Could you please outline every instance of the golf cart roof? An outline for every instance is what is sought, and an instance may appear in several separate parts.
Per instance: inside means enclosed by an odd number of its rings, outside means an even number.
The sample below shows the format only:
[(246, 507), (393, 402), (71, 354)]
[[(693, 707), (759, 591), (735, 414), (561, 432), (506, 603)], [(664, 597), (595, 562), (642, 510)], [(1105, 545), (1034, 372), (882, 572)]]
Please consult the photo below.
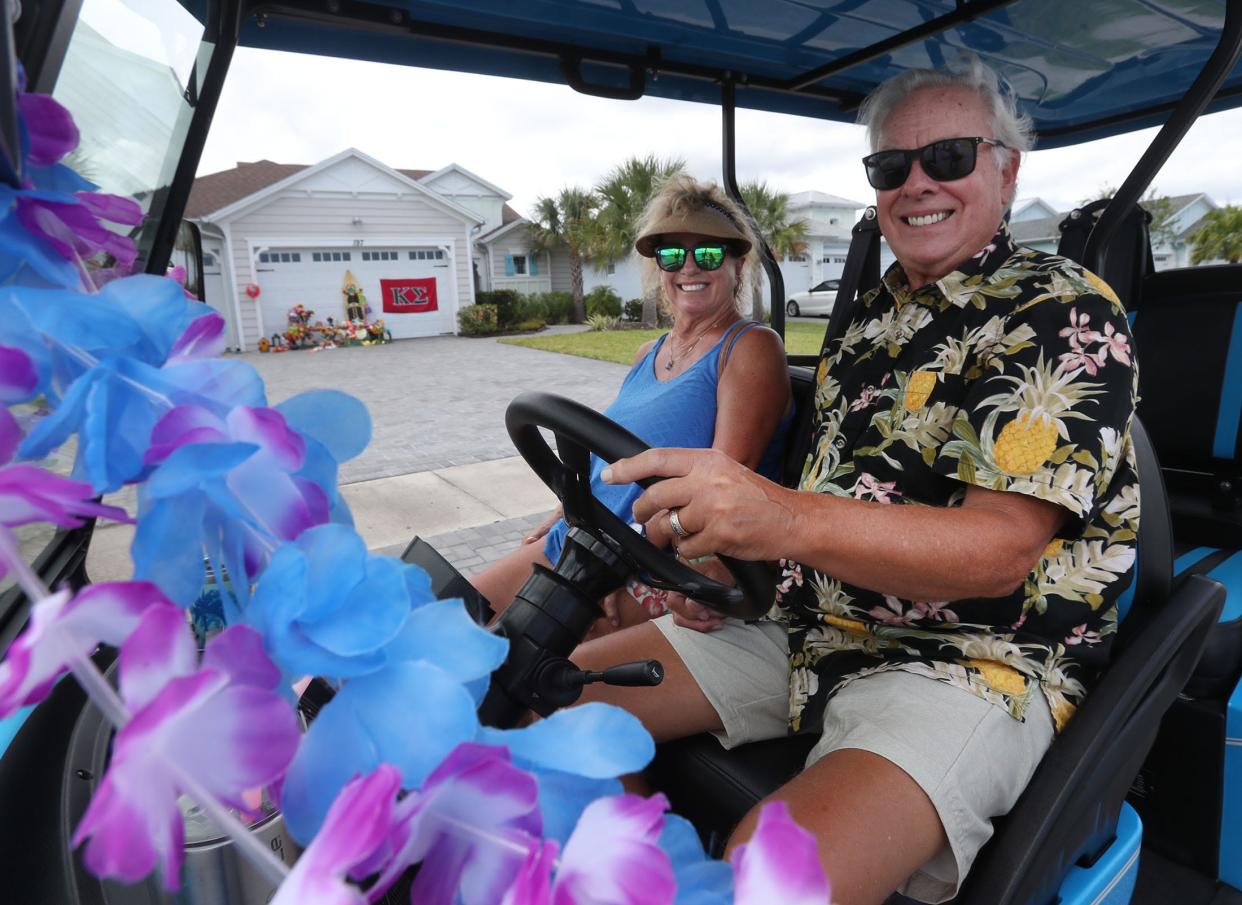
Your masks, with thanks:
[[(346, 0), (280, 0), (250, 4), (239, 35), (242, 46), (338, 56), (567, 84), (588, 93), (627, 99), (644, 95), (720, 104), (722, 81), (734, 83), (739, 107), (846, 121), (855, 119), (858, 102), (874, 85), (907, 68), (941, 67), (969, 49), (1008, 79), (1037, 127), (1040, 148), (1056, 147), (1161, 123), (1186, 91), (1217, 44), (1225, 14), (1225, 0), (989, 0), (681, 0), (411, 0), (407, 4)], [(1208, 110), (1226, 109), (1242, 103), (1242, 65), (1235, 65)], [(182, 0), (192, 10), (206, 0)]]

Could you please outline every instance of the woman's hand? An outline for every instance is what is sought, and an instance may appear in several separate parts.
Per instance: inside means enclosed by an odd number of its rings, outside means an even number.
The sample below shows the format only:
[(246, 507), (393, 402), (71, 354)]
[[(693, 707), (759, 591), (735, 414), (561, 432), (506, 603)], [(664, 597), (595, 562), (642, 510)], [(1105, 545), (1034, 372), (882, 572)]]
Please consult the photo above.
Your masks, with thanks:
[(534, 543), (545, 537), (551, 528), (563, 515), (563, 508), (559, 505), (549, 517), (522, 540), (522, 545)]

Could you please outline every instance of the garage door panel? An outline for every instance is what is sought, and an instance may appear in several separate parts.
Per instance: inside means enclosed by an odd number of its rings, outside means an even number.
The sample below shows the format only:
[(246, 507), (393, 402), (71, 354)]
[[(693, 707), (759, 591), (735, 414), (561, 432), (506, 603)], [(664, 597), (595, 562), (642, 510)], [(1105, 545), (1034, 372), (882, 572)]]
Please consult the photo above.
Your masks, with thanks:
[[(330, 316), (336, 323), (346, 319), (345, 298), (342, 292), (347, 272), (351, 273), (364, 294), (371, 309), (369, 320), (383, 319), (395, 339), (453, 333), (455, 325), (455, 308), (450, 271), (451, 258), (441, 249), (418, 247), (361, 249), (351, 248), (271, 248), (261, 254), (257, 263), (257, 278), (262, 291), (259, 299), (266, 336), (283, 333), (288, 323), (288, 311), (298, 303), (314, 311), (313, 320), (326, 321)], [(435, 279), (437, 309), (398, 313), (384, 312), (382, 303), (381, 280), (424, 280)]]

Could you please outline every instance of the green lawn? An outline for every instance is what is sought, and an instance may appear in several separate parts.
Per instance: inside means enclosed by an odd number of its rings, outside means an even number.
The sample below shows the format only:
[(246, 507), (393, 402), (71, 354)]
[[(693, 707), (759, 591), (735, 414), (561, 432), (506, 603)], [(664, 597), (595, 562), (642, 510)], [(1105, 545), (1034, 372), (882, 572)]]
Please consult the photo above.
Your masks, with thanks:
[[(630, 365), (633, 361), (637, 348), (643, 343), (660, 335), (662, 330), (617, 330), (502, 339), (501, 342), (554, 352)], [(827, 319), (810, 322), (786, 323), (786, 347), (789, 354), (818, 354)]]

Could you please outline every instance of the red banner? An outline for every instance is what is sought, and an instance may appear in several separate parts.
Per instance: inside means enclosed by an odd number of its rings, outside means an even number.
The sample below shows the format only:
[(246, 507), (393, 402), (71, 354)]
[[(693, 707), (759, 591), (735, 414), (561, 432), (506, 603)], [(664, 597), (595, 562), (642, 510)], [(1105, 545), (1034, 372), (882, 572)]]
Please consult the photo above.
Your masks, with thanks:
[(380, 280), (383, 303), (382, 310), (387, 314), (418, 313), (438, 310), (436, 287), (436, 278), (428, 278), (412, 279)]

